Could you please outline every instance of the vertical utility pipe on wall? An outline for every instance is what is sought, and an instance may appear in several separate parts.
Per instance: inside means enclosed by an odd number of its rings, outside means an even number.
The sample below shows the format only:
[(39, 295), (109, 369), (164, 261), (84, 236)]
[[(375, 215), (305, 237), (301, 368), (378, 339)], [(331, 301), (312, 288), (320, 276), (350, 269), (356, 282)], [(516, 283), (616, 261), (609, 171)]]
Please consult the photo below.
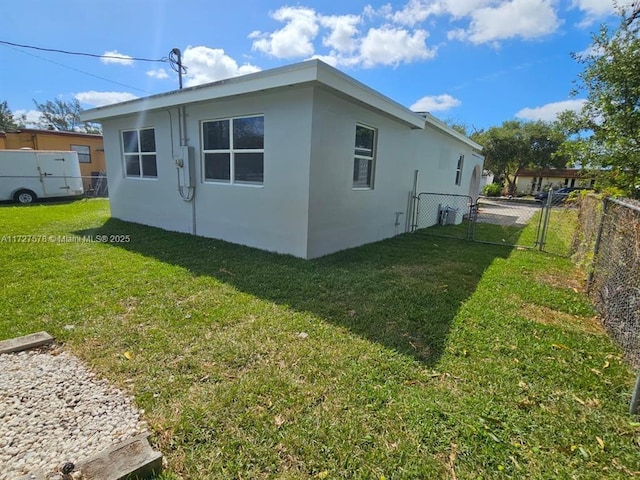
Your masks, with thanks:
[(415, 170), (414, 175), (412, 191), (412, 195), (411, 212), (410, 211), (411, 219), (411, 232), (414, 232), (417, 228), (418, 201), (417, 194), (417, 190), (419, 174), (419, 170)]
[[(195, 167), (188, 162), (191, 162), (188, 148), (180, 148), (180, 155), (186, 158), (182, 158), (182, 166), (176, 164), (178, 188), (178, 192), (183, 201), (191, 203), (192, 224), (191, 229), (191, 233), (195, 236), (197, 231), (196, 224), (196, 208), (194, 199), (196, 189), (194, 180), (192, 185), (190, 180), (187, 187), (182, 184), (181, 173), (184, 177), (184, 169), (189, 169), (189, 174), (187, 178), (192, 178), (196, 173), (190, 169)], [(188, 143), (186, 113), (186, 106), (178, 106), (178, 125), (179, 143), (180, 147), (187, 147)], [(172, 153), (173, 151), (173, 133), (171, 137)], [(170, 118), (171, 120), (171, 113), (168, 111)], [(179, 171), (182, 167), (183, 172)], [(186, 188), (187, 192), (182, 191)]]

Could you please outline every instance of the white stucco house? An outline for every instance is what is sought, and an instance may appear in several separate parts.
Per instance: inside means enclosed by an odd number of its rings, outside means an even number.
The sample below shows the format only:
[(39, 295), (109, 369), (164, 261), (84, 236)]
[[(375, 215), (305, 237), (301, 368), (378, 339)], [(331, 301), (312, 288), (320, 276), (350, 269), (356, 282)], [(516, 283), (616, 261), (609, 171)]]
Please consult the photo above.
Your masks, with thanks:
[(417, 114), (319, 60), (310, 61), (84, 111), (83, 121), (102, 121), (112, 216), (119, 219), (214, 238), (308, 259), (408, 232), (412, 192), (436, 192), (478, 196), (483, 166), (480, 146), (428, 114)]

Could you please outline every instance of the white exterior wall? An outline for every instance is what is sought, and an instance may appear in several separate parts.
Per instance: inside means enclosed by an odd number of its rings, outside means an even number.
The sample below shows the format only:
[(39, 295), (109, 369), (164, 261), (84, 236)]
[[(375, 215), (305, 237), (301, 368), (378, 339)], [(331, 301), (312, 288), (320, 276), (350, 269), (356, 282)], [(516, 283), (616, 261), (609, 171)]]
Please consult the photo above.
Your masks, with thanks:
[[(437, 194), (443, 195), (423, 195), (420, 200), (419, 211), (416, 222), (418, 228), (424, 228), (435, 225), (439, 222), (439, 208), (450, 208), (456, 211), (453, 223), (460, 224), (463, 220), (463, 216), (468, 213), (471, 201), (475, 202), (479, 194), (482, 172), (483, 158), (474, 152), (472, 148), (427, 124), (425, 131), (415, 131), (418, 153), (418, 164), (419, 174), (418, 193)], [(456, 173), (459, 156), (464, 155), (460, 185), (456, 185)], [(472, 181), (474, 169), (476, 173), (476, 182)]]
[[(190, 143), (196, 146), (198, 180), (196, 198), (197, 234), (272, 251), (292, 254), (299, 257), (306, 257), (309, 174), (309, 163), (311, 136), (312, 88), (293, 88), (272, 93), (238, 97), (216, 102), (198, 104), (188, 109)], [(264, 182), (263, 186), (208, 183), (201, 182), (203, 169), (200, 152), (200, 121), (256, 114), (264, 114)]]
[[(177, 180), (175, 164), (172, 154), (172, 132), (167, 111), (144, 112), (137, 116), (120, 117), (103, 121), (104, 142), (111, 213), (112, 217), (127, 221), (163, 228), (167, 230), (191, 233), (191, 206), (180, 199), (177, 189)], [(126, 177), (121, 142), (121, 130), (154, 127), (157, 156), (157, 178), (153, 179)], [(173, 122), (173, 145), (178, 145), (177, 113), (175, 109), (170, 112)]]
[[(415, 129), (318, 88), (315, 92), (314, 101), (309, 203), (309, 243), (307, 257), (311, 258), (390, 237), (405, 232), (409, 214), (409, 195), (412, 189), (415, 170), (419, 170), (418, 192), (434, 192), (468, 194), (473, 167), (483, 162), (467, 145), (428, 126), (425, 130)], [(357, 122), (375, 128), (378, 133), (374, 175), (374, 188), (370, 190), (356, 190), (352, 188), (355, 130)], [(465, 155), (461, 186), (455, 186), (456, 165), (460, 154)], [(397, 226), (396, 212), (402, 212)]]
[[(306, 256), (306, 229), (307, 221), (311, 109), (311, 89), (306, 88), (206, 102), (187, 106), (187, 127), (188, 143), (195, 150), (195, 202), (196, 234), (301, 257)], [(163, 228), (168, 230), (192, 233), (194, 203), (182, 201), (177, 189), (177, 173), (172, 153), (172, 138), (175, 153), (179, 144), (178, 117), (177, 108), (103, 121), (104, 137), (112, 217), (124, 220)], [(264, 115), (265, 123), (264, 186), (207, 183), (203, 182), (200, 126), (202, 121), (256, 114)], [(121, 130), (125, 129), (155, 127), (158, 179), (125, 178), (121, 142)], [(173, 123), (171, 128), (169, 111)]]
[[(471, 147), (434, 128), (428, 124), (424, 130), (414, 130), (416, 144), (417, 158), (416, 168), (420, 170), (418, 192), (441, 193), (471, 196), (475, 200), (479, 193), (483, 161), (483, 157), (475, 153)], [(455, 185), (457, 163), (460, 155), (464, 155), (462, 174), (460, 185)], [(479, 167), (478, 185), (471, 191), (471, 180), (475, 167)]]
[[(481, 164), (481, 159), (473, 154), (471, 147), (431, 126), (418, 129), (317, 86), (298, 86), (190, 104), (186, 107), (188, 144), (193, 147), (195, 155), (195, 202), (184, 202), (178, 192), (174, 158), (179, 146), (178, 107), (107, 119), (103, 122), (105, 147), (112, 217), (180, 232), (193, 233), (193, 217), (196, 221), (195, 234), (305, 258), (311, 258), (405, 233), (410, 222), (409, 200), (415, 170), (420, 170), (418, 192), (432, 192), (468, 194), (473, 167)], [(203, 182), (201, 121), (252, 115), (264, 115), (264, 184), (259, 186)], [(125, 178), (120, 132), (124, 129), (155, 127), (158, 179)], [(373, 190), (356, 190), (352, 188), (355, 129), (358, 122), (377, 129), (377, 136)], [(461, 186), (455, 186), (456, 167), (460, 153), (465, 156)]]
[[(313, 130), (309, 200), (309, 236), (308, 259), (347, 248), (372, 242), (404, 232), (409, 192), (412, 188), (413, 172), (410, 167), (410, 160), (414, 154), (414, 147), (411, 138), (411, 128), (396, 121), (317, 88), (314, 97)], [(374, 173), (374, 188), (370, 190), (353, 190), (353, 169), (356, 123), (377, 129), (376, 163)], [(395, 212), (403, 212), (399, 226), (395, 226)]]

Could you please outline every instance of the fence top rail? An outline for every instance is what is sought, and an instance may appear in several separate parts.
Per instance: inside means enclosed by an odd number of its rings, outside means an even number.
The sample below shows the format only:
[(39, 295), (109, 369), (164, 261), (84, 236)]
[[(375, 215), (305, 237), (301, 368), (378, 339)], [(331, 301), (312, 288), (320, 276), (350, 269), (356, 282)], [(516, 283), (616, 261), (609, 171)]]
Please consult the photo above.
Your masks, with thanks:
[(458, 194), (449, 193), (429, 192), (421, 192), (416, 195), (416, 196), (427, 195), (437, 195), (442, 196), (459, 197), (463, 198), (472, 199), (472, 197), (468, 195)]
[(623, 200), (619, 199), (609, 198), (608, 200), (619, 205), (633, 210), (637, 212), (640, 212), (640, 204), (635, 203), (631, 203), (631, 201), (629, 200)]

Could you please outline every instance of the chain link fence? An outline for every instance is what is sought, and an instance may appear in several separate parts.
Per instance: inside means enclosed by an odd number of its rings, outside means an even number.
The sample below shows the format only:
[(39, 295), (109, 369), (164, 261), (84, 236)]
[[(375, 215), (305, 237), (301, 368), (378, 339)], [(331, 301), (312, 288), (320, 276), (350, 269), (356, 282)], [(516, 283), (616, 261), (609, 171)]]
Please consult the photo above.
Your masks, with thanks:
[(566, 256), (571, 254), (571, 242), (566, 243), (566, 238), (572, 238), (573, 229), (568, 234), (563, 230), (575, 228), (577, 220), (577, 210), (574, 203), (567, 201), (566, 196), (560, 199), (551, 197), (538, 201), (532, 199), (479, 197), (475, 202), (470, 196), (438, 193), (420, 193), (416, 198), (416, 206), (412, 231), (438, 236), (471, 240), (484, 243), (535, 248)]
[(574, 259), (588, 270), (588, 291), (595, 304), (607, 332), (624, 351), (627, 359), (634, 368), (640, 368), (640, 202), (628, 200), (603, 199), (590, 195), (582, 199), (579, 220), (579, 227), (576, 232), (573, 245)]
[(429, 229), (428, 233), (433, 235), (464, 239), (471, 239), (472, 218), (475, 213), (475, 206), (471, 197), (463, 195), (432, 193), (420, 193), (417, 197), (417, 202), (411, 231)]
[(519, 245), (533, 248), (535, 244), (535, 234), (525, 235), (525, 229), (533, 221), (537, 225), (542, 207), (541, 203), (517, 199), (481, 197), (478, 201), (476, 222), (473, 228), (473, 239), (480, 242), (515, 246)]

